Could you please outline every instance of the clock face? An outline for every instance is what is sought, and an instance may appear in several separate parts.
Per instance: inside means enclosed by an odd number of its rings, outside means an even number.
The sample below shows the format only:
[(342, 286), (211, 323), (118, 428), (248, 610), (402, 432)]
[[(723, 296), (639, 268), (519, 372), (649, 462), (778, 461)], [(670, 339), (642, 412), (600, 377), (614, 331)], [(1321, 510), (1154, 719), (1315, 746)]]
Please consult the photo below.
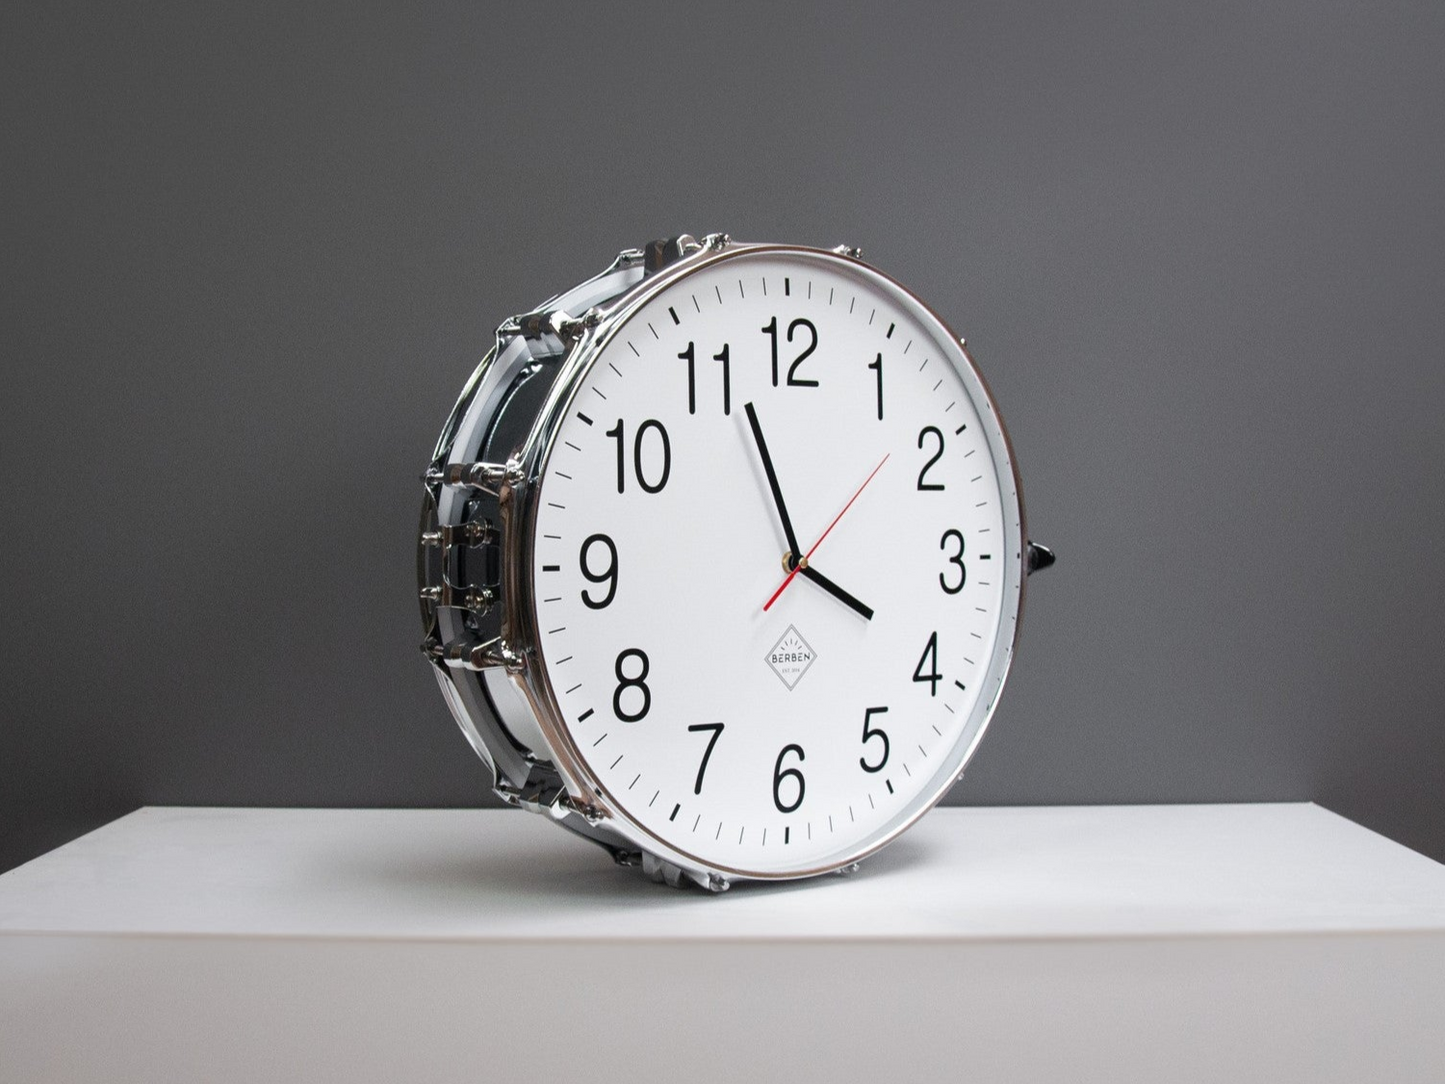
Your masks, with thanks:
[(617, 326), (559, 408), (536, 495), (531, 554), (538, 656), (574, 753), (591, 769), (600, 801), (676, 852), (711, 869), (785, 877), (842, 864), (888, 839), (934, 802), (962, 768), (1001, 688), (1012, 649), (1021, 581), (1019, 500), (1001, 426), (959, 344), (931, 314), (891, 281), (851, 261), (811, 251), (762, 248), (711, 261), (668, 283)]

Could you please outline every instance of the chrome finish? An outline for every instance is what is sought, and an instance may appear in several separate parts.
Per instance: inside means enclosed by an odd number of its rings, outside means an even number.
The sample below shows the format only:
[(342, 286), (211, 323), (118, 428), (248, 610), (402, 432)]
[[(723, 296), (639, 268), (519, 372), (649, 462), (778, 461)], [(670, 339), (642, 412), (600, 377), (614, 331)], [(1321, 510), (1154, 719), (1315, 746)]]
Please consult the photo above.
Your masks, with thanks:
[[(781, 874), (712, 867), (654, 835), (611, 803), (605, 785), (590, 772), (562, 716), (549, 675), (538, 654), (538, 603), (531, 577), (541, 482), (563, 418), (592, 364), (635, 311), (677, 280), (713, 263), (759, 253), (805, 254), (808, 259), (861, 261), (861, 249), (843, 244), (830, 252), (797, 246), (736, 244), (725, 234), (707, 234), (701, 242), (685, 234), (621, 252), (603, 273), (498, 327), (495, 346), (472, 376), (440, 437), (426, 480), (418, 563), (427, 653), (455, 718), (494, 776), (494, 790), (505, 802), (547, 815), (606, 849), (620, 865), (640, 865), (650, 878), (674, 886), (689, 881), (716, 893), (740, 879), (789, 879), (829, 872), (852, 873), (860, 860), (883, 846), (931, 808), (961, 774), (985, 728), (1012, 661), (1018, 633), (1017, 613), (985, 678), (992, 687), (979, 701), (980, 722), (966, 748), (958, 748), (938, 770), (936, 786), (915, 809), (842, 863)], [(1021, 613), (1025, 578), (1035, 550), (1023, 542), (1027, 538), (1015, 460), (1000, 418), (990, 445), (1006, 495), (1018, 503), (1017, 523), (1006, 520), (1007, 541), (1021, 554), (1017, 564), (1002, 563)], [(496, 585), (449, 584), (446, 574), (448, 552), (485, 552), (484, 546), (497, 546), (499, 581)], [(852, 263), (855, 273), (899, 294), (948, 339), (956, 338), (939, 317), (895, 281), (865, 264)], [(959, 375), (975, 382), (989, 408), (994, 401), (965, 348)], [(471, 593), (488, 604), (481, 608), (455, 605)]]
[(524, 475), (519, 464), (511, 462), (505, 464), (475, 462), (471, 463), (454, 463), (428, 471), (424, 479), (428, 485), (443, 485), (479, 489), (495, 497), (499, 496), (502, 486), (515, 486), (524, 481)]
[(448, 667), (477, 671), (500, 668), (512, 673), (519, 673), (526, 669), (525, 657), (511, 648), (502, 638), (498, 637), (484, 642), (464, 638), (442, 644), (434, 640), (425, 641), (422, 646), (423, 652)]
[(466, 609), (485, 615), (497, 601), (495, 589), (484, 587), (479, 589), (458, 587), (448, 582), (442, 584), (421, 588), (420, 598), (437, 606)]
[(442, 525), (436, 530), (422, 533), (420, 540), (423, 545), (447, 547), (458, 545), (473, 547), (498, 544), (499, 535), (492, 523), (488, 521), (472, 521), (460, 524), (450, 524)]

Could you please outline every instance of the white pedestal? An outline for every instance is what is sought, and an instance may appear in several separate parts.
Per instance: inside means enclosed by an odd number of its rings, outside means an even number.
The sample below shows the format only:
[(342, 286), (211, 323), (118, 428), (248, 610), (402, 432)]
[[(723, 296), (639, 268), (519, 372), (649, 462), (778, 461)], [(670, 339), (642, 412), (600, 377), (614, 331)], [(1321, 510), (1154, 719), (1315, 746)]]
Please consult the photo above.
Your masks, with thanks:
[(1445, 1082), (1445, 868), (1313, 805), (938, 809), (854, 876), (786, 886), (742, 886), (720, 897), (656, 886), (537, 818), (511, 812), (143, 809), (0, 878), (0, 1082), (462, 1081), (550, 1079), (752, 1081), (1292, 1081)]

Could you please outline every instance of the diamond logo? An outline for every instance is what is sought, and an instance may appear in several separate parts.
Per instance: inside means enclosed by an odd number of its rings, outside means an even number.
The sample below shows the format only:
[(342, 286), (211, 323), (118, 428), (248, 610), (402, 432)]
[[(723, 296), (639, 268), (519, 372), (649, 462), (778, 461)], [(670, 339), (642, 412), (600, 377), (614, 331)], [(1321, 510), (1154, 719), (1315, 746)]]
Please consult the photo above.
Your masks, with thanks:
[(790, 691), (794, 689), (816, 658), (812, 649), (794, 626), (790, 625), (765, 657), (765, 661)]

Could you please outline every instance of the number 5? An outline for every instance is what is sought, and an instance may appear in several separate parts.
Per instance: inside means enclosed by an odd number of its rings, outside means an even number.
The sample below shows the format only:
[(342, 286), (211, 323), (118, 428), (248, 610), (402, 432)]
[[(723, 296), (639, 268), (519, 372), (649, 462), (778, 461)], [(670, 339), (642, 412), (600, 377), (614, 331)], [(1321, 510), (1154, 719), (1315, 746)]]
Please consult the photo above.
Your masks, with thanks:
[(865, 772), (874, 773), (880, 771), (886, 764), (889, 758), (890, 746), (888, 735), (880, 728), (870, 728), (871, 715), (885, 713), (889, 711), (888, 707), (873, 707), (865, 709), (862, 742), (865, 746), (873, 738), (881, 738), (883, 743), (881, 759), (876, 765), (869, 765), (864, 757), (860, 757), (859, 761), (860, 765)]

